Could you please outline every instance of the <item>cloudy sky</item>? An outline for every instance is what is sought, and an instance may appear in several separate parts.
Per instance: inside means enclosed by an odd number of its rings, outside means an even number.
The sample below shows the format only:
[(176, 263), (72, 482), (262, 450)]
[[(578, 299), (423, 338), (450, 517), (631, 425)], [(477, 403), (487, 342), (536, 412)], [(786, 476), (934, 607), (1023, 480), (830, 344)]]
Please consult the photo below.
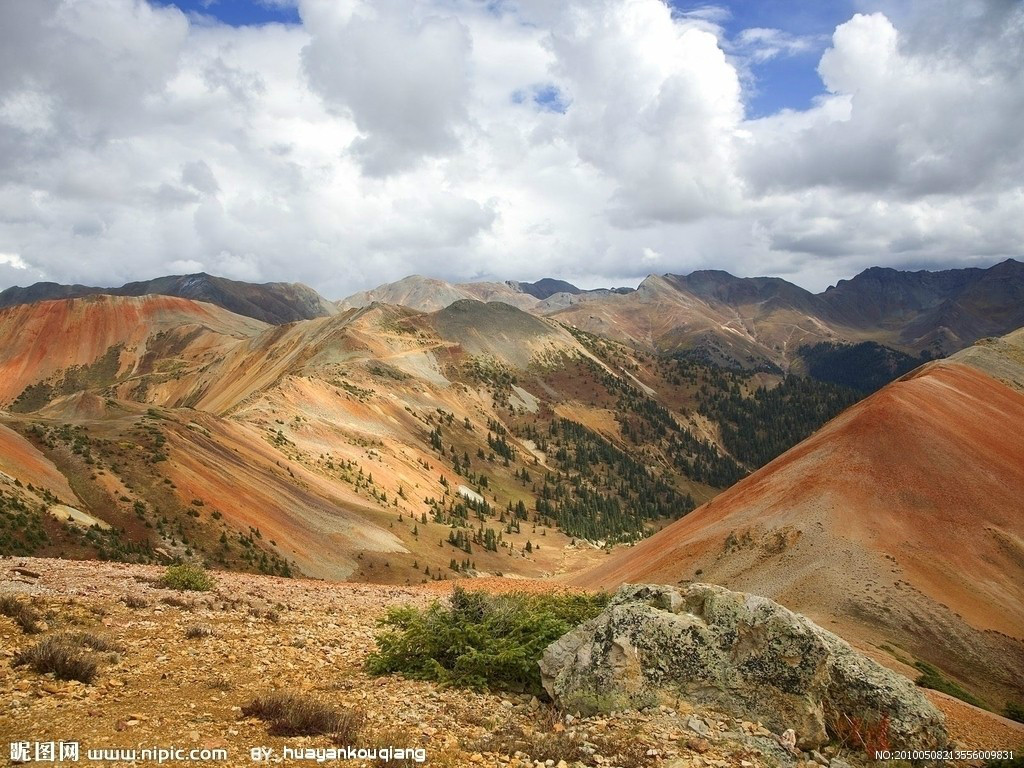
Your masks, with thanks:
[(206, 271), (238, 279), (302, 281), (334, 298), (415, 272), (454, 280), (563, 277), (587, 286), (633, 284), (647, 274), (719, 267), (740, 275), (777, 274), (815, 290), (876, 264), (918, 269), (990, 264), (1024, 254), (1024, 4), (1018, 0), (745, 0), (713, 5), (653, 0), (66, 0), (0, 1), (0, 287), (46, 280), (109, 285), (171, 273)]

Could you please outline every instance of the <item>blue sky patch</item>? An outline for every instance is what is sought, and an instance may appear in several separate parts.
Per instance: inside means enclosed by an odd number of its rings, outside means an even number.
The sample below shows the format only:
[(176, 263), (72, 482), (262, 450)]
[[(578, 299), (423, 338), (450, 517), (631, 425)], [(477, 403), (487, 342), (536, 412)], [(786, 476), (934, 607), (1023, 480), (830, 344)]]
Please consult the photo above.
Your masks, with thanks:
[(516, 104), (523, 104), (529, 101), (542, 111), (552, 112), (563, 114), (568, 110), (570, 102), (555, 84), (542, 84), (533, 86), (527, 90), (516, 90), (511, 95), (512, 102)]
[(196, 14), (212, 17), (225, 24), (236, 27), (274, 23), (297, 24), (301, 22), (297, 8), (290, 3), (254, 0), (157, 0), (159, 5), (175, 6), (187, 14)]
[(535, 88), (533, 96), (534, 103), (542, 110), (563, 114), (568, 110), (569, 103), (565, 97), (555, 85), (549, 84)]
[(790, 38), (804, 41), (807, 46), (804, 50), (783, 53), (763, 61), (751, 60), (750, 68), (755, 82), (746, 84), (745, 97), (748, 117), (762, 117), (787, 108), (803, 110), (811, 106), (814, 98), (825, 91), (816, 69), (822, 53), (830, 45), (832, 34), (837, 26), (850, 19), (857, 10), (853, 0), (823, 0), (819, 2), (805, 2), (798, 0), (733, 0), (729, 2), (704, 3), (691, 0), (670, 0), (670, 4), (678, 14), (696, 14), (722, 26), (727, 41), (736, 42), (744, 30), (756, 28), (777, 29)]

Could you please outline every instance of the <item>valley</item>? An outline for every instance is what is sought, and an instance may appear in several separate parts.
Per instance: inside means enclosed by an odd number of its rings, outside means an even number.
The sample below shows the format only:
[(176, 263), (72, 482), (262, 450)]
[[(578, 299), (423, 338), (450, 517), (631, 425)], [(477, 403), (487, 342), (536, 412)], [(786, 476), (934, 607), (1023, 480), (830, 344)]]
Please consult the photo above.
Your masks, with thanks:
[[(911, 678), (935, 669), (994, 711), (1024, 696), (1022, 521), (1019, 504), (1024, 366), (1020, 331), (989, 339), (923, 333), (911, 344), (906, 330), (856, 331), (848, 324), (807, 321), (823, 304), (771, 280), (742, 280), (716, 274), (653, 279), (635, 292), (549, 292), (528, 284), (488, 284), (455, 289), (411, 280), (305, 319), (267, 323), (324, 304), (302, 298), (302, 310), (281, 308), (298, 290), (259, 286), (230, 293), (275, 307), (273, 318), (257, 302), (249, 315), (181, 296), (91, 294), (10, 305), (0, 314), (0, 554), (150, 565), (197, 561), (220, 571), (426, 589), (458, 581), (567, 584), (587, 590), (614, 589), (625, 582), (714, 583), (771, 597), (859, 644), (875, 658)], [(158, 286), (202, 285), (166, 278)]]

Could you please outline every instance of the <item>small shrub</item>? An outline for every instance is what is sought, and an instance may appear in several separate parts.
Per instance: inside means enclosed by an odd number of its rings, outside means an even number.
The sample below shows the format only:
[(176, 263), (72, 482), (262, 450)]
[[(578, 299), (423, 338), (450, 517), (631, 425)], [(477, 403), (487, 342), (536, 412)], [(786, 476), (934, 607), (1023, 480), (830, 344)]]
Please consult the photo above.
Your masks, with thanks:
[(43, 674), (49, 673), (62, 680), (75, 680), (85, 683), (91, 683), (98, 673), (99, 663), (94, 655), (83, 652), (82, 647), (67, 636), (55, 635), (45, 638), (34, 646), (18, 653), (13, 660), (13, 667), (28, 666), (38, 673)]
[(175, 595), (170, 595), (161, 598), (160, 602), (163, 604), (178, 608), (184, 611), (190, 611), (195, 607), (195, 603), (191, 600), (186, 599)]
[(482, 738), (467, 745), (470, 750), (477, 752), (488, 752), (496, 754), (513, 755), (519, 751), (534, 761), (542, 762), (563, 760), (567, 762), (586, 761), (591, 757), (583, 750), (584, 744), (583, 739), (577, 735), (571, 735), (565, 731), (557, 732), (551, 729), (553, 725), (550, 721), (529, 730), (512, 722), (508, 722), (494, 729)]
[(848, 715), (826, 706), (826, 730), (830, 737), (845, 748), (863, 750), (869, 758), (873, 758), (876, 752), (890, 750), (890, 720), (886, 714), (877, 720), (870, 720)]
[(213, 578), (202, 567), (189, 564), (168, 566), (161, 580), (162, 585), (168, 588), (180, 591), (208, 591), (213, 588), (214, 584)]
[(77, 645), (85, 647), (98, 652), (120, 654), (125, 651), (124, 646), (108, 638), (87, 632), (82, 632), (67, 636), (69, 641)]
[(988, 760), (983, 763), (983, 768), (1024, 768), (1024, 755), (1016, 754), (1012, 758), (998, 759), (992, 759)]
[(232, 690), (234, 686), (230, 679), (225, 675), (218, 673), (212, 676), (207, 682), (207, 686), (212, 689), (224, 692)]
[(249, 611), (250, 616), (256, 618), (263, 619), (271, 623), (280, 623), (281, 617), (280, 612), (276, 609), (271, 608), (265, 609), (257, 607), (251, 607)]
[(210, 627), (202, 625), (194, 625), (187, 628), (184, 636), (188, 639), (198, 639), (212, 636), (214, 633)]
[(5, 595), (0, 598), (0, 614), (11, 618), (21, 629), (26, 634), (35, 634), (41, 631), (40, 621), (41, 617), (35, 609), (27, 603), (19, 600), (13, 596)]
[(338, 708), (318, 698), (286, 692), (275, 691), (257, 698), (242, 710), (245, 716), (258, 718), (268, 722), (270, 726), (269, 730), (272, 735), (292, 736), (330, 735), (336, 743), (354, 744), (360, 733), (364, 722), (362, 713)]
[(477, 689), (503, 689), (543, 695), (538, 662), (545, 648), (574, 627), (599, 613), (608, 602), (607, 595), (563, 594), (536, 595), (521, 593), (493, 595), (482, 592), (472, 592), (455, 587), (449, 607), (437, 602), (424, 611), (409, 607), (393, 608), (381, 622), (387, 629), (376, 638), (377, 648), (368, 658), (367, 669), (374, 674), (400, 673), (406, 677)]
[(1007, 703), (1004, 709), (1004, 716), (1018, 722), (1024, 723), (1024, 706), (1015, 702), (1007, 702)]
[(959, 699), (979, 708), (990, 709), (986, 704), (953, 682), (943, 677), (939, 671), (925, 662), (918, 661), (914, 664), (922, 674), (915, 680), (918, 686), (936, 690)]
[(127, 595), (123, 601), (126, 606), (133, 609), (139, 609), (148, 607), (149, 601), (140, 596), (134, 595)]

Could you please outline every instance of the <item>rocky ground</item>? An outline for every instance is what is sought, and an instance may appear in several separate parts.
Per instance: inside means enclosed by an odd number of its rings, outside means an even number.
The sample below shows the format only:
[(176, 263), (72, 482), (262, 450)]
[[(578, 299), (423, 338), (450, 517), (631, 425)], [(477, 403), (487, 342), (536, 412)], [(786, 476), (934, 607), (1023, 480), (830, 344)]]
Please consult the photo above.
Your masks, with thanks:
[[(7, 757), (6, 741), (79, 741), (82, 749), (104, 747), (224, 747), (230, 754), (226, 765), (252, 765), (251, 748), (329, 747), (328, 738), (271, 736), (266, 723), (241, 712), (254, 698), (273, 690), (299, 691), (364, 714), (361, 745), (423, 746), (430, 766), (497, 766), (578, 765), (607, 767), (770, 766), (830, 763), (835, 768), (864, 763), (861, 754), (831, 750), (821, 755), (786, 755), (776, 735), (758, 725), (687, 706), (580, 720), (527, 696), (473, 693), (395, 677), (373, 678), (362, 667), (375, 642), (376, 622), (392, 605), (424, 605), (444, 595), (451, 584), (400, 587), (294, 580), (217, 572), (215, 589), (205, 593), (179, 593), (159, 587), (160, 568), (107, 563), (10, 558), (0, 560), (0, 595), (18, 595), (46, 616), (42, 634), (25, 635), (12, 619), (0, 617), (0, 761)], [(111, 640), (124, 650), (106, 660), (95, 683), (62, 682), (10, 664), (17, 652), (53, 633), (85, 631)], [(1024, 728), (943, 699), (952, 734), (968, 746), (1005, 749), (1024, 746)], [(552, 589), (552, 583), (493, 579), (474, 583), (486, 589)], [(343, 765), (376, 765), (356, 760)]]

